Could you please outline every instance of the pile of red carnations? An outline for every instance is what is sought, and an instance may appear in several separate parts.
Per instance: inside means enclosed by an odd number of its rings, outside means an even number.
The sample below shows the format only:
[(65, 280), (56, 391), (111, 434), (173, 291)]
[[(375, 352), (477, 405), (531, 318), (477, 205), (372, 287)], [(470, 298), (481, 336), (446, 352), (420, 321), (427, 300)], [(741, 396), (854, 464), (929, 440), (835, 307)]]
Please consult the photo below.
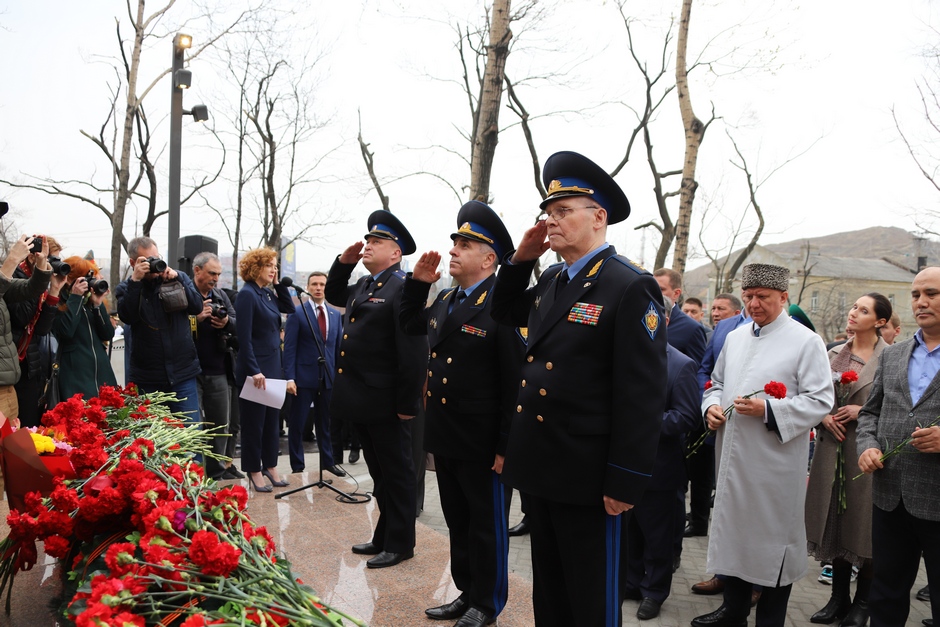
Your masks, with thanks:
[(84, 402), (79, 395), (57, 405), (43, 417), (42, 434), (64, 444), (75, 478), (55, 477), (49, 490), (26, 493), (23, 510), (12, 510), (7, 519), (11, 533), (0, 545), (0, 592), (11, 587), (15, 572), (29, 567), (37, 561), (36, 541), (42, 541), (45, 553), (64, 561), (70, 572), (63, 617), (79, 627), (170, 625), (193, 627), (206, 625), (331, 626), (364, 623), (327, 606), (292, 574), (288, 562), (276, 553), (274, 542), (264, 527), (256, 527), (245, 513), (248, 495), (241, 485), (218, 489), (193, 460), (196, 455), (211, 455), (208, 442), (213, 432), (185, 423), (164, 406), (173, 396), (160, 394), (138, 395), (132, 384), (128, 389), (102, 387), (99, 396)]

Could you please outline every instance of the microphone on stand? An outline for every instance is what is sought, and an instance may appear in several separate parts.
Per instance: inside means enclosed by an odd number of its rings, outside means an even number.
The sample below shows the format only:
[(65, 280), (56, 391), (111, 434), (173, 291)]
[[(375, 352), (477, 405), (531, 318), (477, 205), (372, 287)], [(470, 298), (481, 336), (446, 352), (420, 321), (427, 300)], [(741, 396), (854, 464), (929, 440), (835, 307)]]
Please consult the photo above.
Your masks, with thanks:
[(309, 295), (305, 290), (298, 285), (295, 285), (291, 277), (282, 277), (278, 282), (288, 288), (292, 288), (298, 292), (298, 294), (305, 294)]

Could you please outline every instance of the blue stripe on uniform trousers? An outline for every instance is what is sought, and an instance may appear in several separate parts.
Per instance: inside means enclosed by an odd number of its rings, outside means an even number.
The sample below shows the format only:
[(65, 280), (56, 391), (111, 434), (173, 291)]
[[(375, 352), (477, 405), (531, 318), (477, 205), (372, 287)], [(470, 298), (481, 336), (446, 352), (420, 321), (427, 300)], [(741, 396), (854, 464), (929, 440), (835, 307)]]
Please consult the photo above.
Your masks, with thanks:
[(621, 603), (620, 599), (619, 568), (619, 563), (621, 536), (621, 528), (620, 515), (613, 516), (606, 514), (606, 546), (607, 568), (606, 596), (607, 616), (606, 627), (617, 627), (620, 623)]
[(505, 488), (500, 479), (500, 475), (492, 471), (494, 525), (495, 533), (497, 559), (496, 563), (495, 584), (493, 592), (493, 605), (497, 615), (504, 609), (508, 595), (508, 519), (506, 509)]

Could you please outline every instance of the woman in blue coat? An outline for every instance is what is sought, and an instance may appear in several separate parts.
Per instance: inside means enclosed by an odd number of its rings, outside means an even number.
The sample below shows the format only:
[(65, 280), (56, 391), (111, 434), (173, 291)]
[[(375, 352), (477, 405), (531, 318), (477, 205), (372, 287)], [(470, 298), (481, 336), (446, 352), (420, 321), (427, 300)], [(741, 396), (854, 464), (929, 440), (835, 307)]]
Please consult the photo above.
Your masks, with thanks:
[[(239, 260), (239, 274), (244, 282), (236, 300), (236, 325), (239, 347), (235, 370), (236, 386), (251, 385), (264, 390), (266, 378), (283, 379), (280, 342), (281, 313), (293, 313), (294, 306), (287, 288), (277, 282), (278, 267), (275, 250), (266, 248), (252, 249)], [(239, 398), (239, 408), (241, 419), (242, 471), (248, 473), (252, 487), (259, 492), (270, 492), (274, 489), (263, 481), (264, 475), (277, 487), (289, 485), (287, 481), (281, 481), (276, 467), (279, 449), (279, 409)]]
[(76, 256), (64, 260), (72, 267), (63, 292), (67, 297), (60, 300), (52, 330), (58, 341), (59, 389), (63, 400), (81, 392), (85, 399), (96, 397), (102, 384), (116, 386), (116, 379), (105, 347), (106, 343), (112, 340), (115, 332), (104, 302), (107, 289), (100, 292), (89, 289), (88, 274), (97, 275), (99, 268), (92, 262)]

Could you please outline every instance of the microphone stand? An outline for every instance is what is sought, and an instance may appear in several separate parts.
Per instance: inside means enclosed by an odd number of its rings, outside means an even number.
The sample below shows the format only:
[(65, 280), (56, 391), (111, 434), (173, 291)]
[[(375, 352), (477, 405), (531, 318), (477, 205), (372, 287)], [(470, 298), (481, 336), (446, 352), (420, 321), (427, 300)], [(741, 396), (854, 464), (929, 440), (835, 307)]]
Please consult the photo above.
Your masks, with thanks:
[[(332, 480), (323, 480), (323, 470), (321, 465), (318, 481), (275, 494), (275, 499), (279, 499), (285, 496), (314, 487), (321, 488), (326, 488), (336, 493), (338, 502), (353, 504), (366, 503), (372, 499), (368, 494), (359, 497), (346, 493), (332, 485)], [(299, 285), (287, 285), (294, 288), (301, 302), (301, 306), (310, 331), (320, 353), (319, 364), (325, 367), (324, 348), (322, 341), (315, 332), (307, 308), (303, 302), (301, 295), (306, 293)], [(332, 371), (325, 369), (326, 374), (332, 382)]]

